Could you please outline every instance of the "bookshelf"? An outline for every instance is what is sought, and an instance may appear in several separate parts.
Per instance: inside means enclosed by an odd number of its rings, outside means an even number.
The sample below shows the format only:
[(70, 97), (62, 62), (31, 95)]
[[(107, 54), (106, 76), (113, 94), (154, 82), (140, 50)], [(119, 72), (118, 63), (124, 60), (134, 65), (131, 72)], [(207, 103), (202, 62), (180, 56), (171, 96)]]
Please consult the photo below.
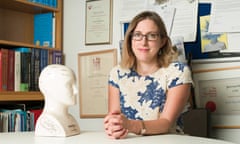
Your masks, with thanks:
[[(6, 48), (8, 49), (20, 47), (46, 49), (50, 51), (54, 50), (62, 51), (62, 32), (63, 12), (62, 14), (63, 8), (63, 0), (57, 0), (57, 8), (41, 4), (32, 2), (28, 0), (0, 0), (0, 48)], [(34, 14), (49, 13), (47, 12), (51, 12), (55, 13), (55, 28), (54, 32), (55, 38), (55, 46), (51, 47), (39, 46), (34, 44)], [(5, 102), (14, 101), (18, 102), (23, 101), (41, 101), (44, 99), (41, 93), (37, 91), (22, 92), (6, 91), (0, 91), (0, 102)]]

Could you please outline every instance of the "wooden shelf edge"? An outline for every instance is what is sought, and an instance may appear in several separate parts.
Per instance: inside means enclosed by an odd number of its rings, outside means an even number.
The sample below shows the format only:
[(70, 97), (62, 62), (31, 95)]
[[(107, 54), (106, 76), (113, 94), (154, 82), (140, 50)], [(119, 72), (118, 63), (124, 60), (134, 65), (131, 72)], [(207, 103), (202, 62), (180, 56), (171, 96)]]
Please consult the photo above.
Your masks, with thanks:
[(38, 46), (33, 44), (29, 44), (21, 42), (10, 41), (4, 40), (0, 40), (0, 45), (3, 45), (17, 47), (22, 47), (35, 48), (39, 48), (53, 50), (62, 50), (59, 48), (52, 48), (48, 47)]
[(44, 96), (40, 93), (42, 92), (0, 92), (0, 101), (39, 101), (44, 100)]
[(58, 11), (60, 10), (57, 8), (52, 7), (37, 3), (24, 0), (16, 0), (17, 2), (22, 3), (28, 5), (30, 5), (32, 7), (33, 6), (37, 7), (51, 11), (59, 12)]
[(1, 0), (0, 3), (0, 8), (9, 9), (13, 9), (17, 11), (25, 12), (30, 13), (36, 13), (53, 12), (57, 12), (61, 10), (58, 8), (56, 8), (52, 7), (37, 3), (32, 2), (25, 0)]

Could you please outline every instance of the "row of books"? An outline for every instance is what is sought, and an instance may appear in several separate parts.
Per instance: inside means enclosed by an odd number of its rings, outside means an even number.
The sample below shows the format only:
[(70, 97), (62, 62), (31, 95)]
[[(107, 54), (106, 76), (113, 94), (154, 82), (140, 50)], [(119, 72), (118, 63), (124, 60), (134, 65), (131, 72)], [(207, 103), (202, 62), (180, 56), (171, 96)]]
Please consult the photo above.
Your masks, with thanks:
[[(26, 110), (25, 105), (23, 104), (17, 104), (13, 106), (11, 105), (4, 105), (10, 108), (5, 108), (5, 107), (1, 105), (0, 112), (0, 132), (13, 132), (30, 131), (34, 131), (35, 129), (36, 124), (37, 120), (41, 114), (42, 113), (42, 109), (34, 109)], [(24, 108), (12, 108), (15, 107), (21, 107), (24, 106)]]
[(51, 7), (52, 7), (56, 8), (57, 6), (57, 0), (27, 0), (30, 2), (36, 3), (44, 5)]
[(50, 64), (63, 64), (63, 55), (61, 51), (35, 48), (15, 48), (11, 49), (1, 48), (0, 51), (0, 91), (39, 91), (38, 84), (38, 79), (40, 74), (44, 67), (45, 67)]

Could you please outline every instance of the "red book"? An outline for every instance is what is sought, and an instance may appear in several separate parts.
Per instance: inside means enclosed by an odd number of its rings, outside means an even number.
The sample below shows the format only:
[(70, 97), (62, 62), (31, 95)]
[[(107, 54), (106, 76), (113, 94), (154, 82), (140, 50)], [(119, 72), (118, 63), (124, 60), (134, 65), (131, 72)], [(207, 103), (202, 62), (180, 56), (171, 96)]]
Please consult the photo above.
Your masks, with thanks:
[(7, 81), (8, 75), (8, 49), (3, 49), (2, 47), (1, 52), (1, 69), (2, 67), (1, 73), (2, 73), (1, 77), (1, 81), (2, 85), (0, 89), (2, 91), (6, 91), (7, 89), (7, 83), (8, 79)]
[(2, 89), (2, 53), (0, 49), (0, 92)]
[(15, 51), (11, 50), (8, 50), (8, 76), (7, 80), (8, 80), (7, 86), (7, 90), (10, 91), (14, 91), (14, 84), (15, 70), (14, 71), (15, 63)]
[(41, 109), (32, 109), (28, 111), (32, 112), (34, 115), (34, 126), (35, 126), (37, 121), (43, 110)]

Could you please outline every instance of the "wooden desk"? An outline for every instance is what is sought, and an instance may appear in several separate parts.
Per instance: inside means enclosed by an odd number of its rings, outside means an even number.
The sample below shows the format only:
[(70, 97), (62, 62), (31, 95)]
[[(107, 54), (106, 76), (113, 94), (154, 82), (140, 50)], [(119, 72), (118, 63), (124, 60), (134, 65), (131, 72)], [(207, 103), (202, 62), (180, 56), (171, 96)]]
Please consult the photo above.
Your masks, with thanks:
[(84, 132), (86, 131), (79, 133), (79, 135), (67, 137), (36, 137), (34, 136), (34, 132), (24, 132), (4, 133), (0, 133), (0, 143), (3, 144), (57, 144), (140, 144), (144, 143), (155, 144), (159, 143), (164, 144), (232, 144), (234, 143), (219, 140), (203, 138), (201, 137), (196, 137), (184, 135), (177, 135), (169, 134), (165, 135), (145, 136), (141, 136), (129, 135), (128, 138), (124, 139), (116, 140), (110, 139), (106, 136), (104, 132), (97, 132), (89, 131)]

